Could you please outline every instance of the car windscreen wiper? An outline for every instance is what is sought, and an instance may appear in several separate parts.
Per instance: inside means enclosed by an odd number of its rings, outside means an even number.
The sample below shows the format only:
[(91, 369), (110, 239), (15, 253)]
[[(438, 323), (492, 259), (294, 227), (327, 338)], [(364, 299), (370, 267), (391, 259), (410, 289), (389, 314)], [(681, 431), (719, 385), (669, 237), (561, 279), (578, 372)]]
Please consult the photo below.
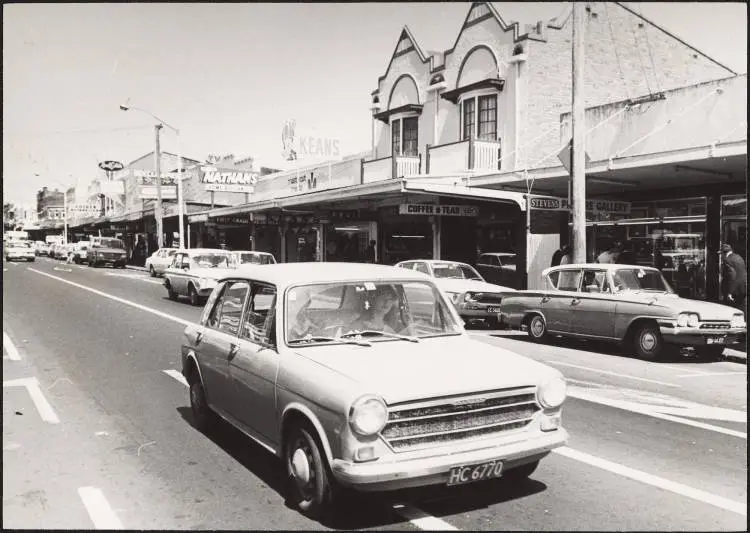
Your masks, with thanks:
[(419, 342), (419, 339), (415, 337), (382, 331), (374, 330), (365, 330), (363, 331), (354, 331), (350, 332), (340, 335), (340, 338), (344, 338), (358, 336), (362, 336), (377, 335), (400, 339), (405, 340), (412, 342)]
[(333, 338), (335, 337), (317, 336), (308, 336), (288, 341), (288, 345), (295, 345), (307, 343), (326, 342), (337, 342), (362, 346), (372, 346), (372, 344), (366, 341), (344, 338), (344, 336)]

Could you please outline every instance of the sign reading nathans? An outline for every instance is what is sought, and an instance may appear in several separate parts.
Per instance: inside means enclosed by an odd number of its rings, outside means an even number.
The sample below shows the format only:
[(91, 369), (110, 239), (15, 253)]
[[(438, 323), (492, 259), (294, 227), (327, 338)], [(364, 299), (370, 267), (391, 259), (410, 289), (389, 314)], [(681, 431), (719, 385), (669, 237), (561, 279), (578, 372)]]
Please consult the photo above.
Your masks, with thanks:
[(406, 215), (456, 216), (473, 217), (477, 217), (479, 213), (479, 207), (470, 205), (445, 205), (423, 204), (416, 204), (407, 203), (399, 205), (399, 214)]
[(259, 176), (259, 172), (246, 171), (221, 170), (215, 167), (200, 167), (203, 173), (200, 179), (204, 186), (204, 190), (211, 191), (252, 193)]

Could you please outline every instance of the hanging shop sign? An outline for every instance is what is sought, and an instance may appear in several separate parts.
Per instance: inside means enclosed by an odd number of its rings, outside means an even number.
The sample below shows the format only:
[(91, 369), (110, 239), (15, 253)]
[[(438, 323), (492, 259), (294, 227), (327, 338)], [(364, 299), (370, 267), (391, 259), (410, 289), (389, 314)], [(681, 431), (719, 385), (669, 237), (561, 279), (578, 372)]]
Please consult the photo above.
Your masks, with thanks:
[(252, 193), (259, 176), (259, 172), (249, 171), (244, 171), (224, 170), (208, 166), (201, 167), (202, 174), (200, 180), (206, 191), (236, 192), (247, 193)]
[[(631, 212), (631, 202), (607, 200), (586, 200), (586, 211), (593, 213), (628, 214)], [(562, 198), (538, 196), (532, 196), (530, 200), (530, 205), (531, 209), (540, 210), (547, 210), (568, 211), (571, 207), (566, 198)]]
[(103, 161), (98, 164), (99, 168), (107, 172), (114, 172), (118, 171), (123, 170), (124, 166), (121, 162), (109, 160)]
[(262, 213), (251, 213), (251, 220), (254, 224), (259, 225), (277, 225), (281, 223), (281, 218), (279, 215), (275, 215)]
[(478, 206), (466, 205), (441, 205), (427, 204), (405, 203), (399, 205), (399, 214), (404, 215), (442, 216), (478, 217), (479, 212)]
[(212, 217), (211, 221), (217, 224), (228, 225), (247, 225), (251, 223), (250, 217), (226, 216), (220, 216), (218, 217)]
[(100, 210), (101, 206), (99, 202), (91, 202), (87, 203), (73, 204), (67, 207), (69, 213), (73, 214), (93, 216), (97, 214)]
[(208, 214), (206, 213), (200, 213), (202, 214), (189, 215), (188, 218), (188, 222), (191, 223), (196, 223), (207, 222), (208, 220)]

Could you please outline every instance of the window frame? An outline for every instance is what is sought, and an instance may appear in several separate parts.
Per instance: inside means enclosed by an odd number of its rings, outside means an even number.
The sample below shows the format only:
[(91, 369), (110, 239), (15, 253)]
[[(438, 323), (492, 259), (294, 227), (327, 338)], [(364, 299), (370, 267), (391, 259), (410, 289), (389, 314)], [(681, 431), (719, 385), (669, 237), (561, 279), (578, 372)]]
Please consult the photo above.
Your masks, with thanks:
[[(582, 268), (581, 280), (580, 280), (578, 292), (585, 294), (612, 294), (611, 286), (609, 282), (608, 272), (606, 269), (593, 267)], [(604, 279), (601, 287), (599, 293), (593, 293), (583, 290), (585, 287), (584, 283), (585, 277), (587, 272), (592, 272), (596, 275), (596, 274), (600, 273), (604, 274)], [(603, 290), (606, 286), (607, 291)]]
[[(459, 101), (459, 141), (467, 141), (471, 137), (476, 140), (484, 140), (496, 142), (500, 140), (499, 134), (500, 130), (499, 111), (500, 106), (499, 93), (496, 89), (486, 89), (469, 92), (462, 96)], [(480, 110), (479, 103), (481, 98), (494, 97), (495, 104), (494, 109), (495, 114), (494, 123), (494, 136), (491, 138), (484, 138), (480, 137)], [(472, 101), (473, 113), (473, 122), (469, 136), (466, 135), (465, 112), (465, 103)]]
[[(278, 335), (276, 307), (278, 303), (279, 293), (278, 287), (271, 283), (253, 280), (246, 280), (250, 286), (249, 296), (245, 301), (238, 334), (239, 339), (260, 346), (270, 349), (278, 353)], [(273, 288), (274, 295), (264, 323), (264, 327), (269, 326), (268, 330), (264, 331), (264, 340), (260, 341), (250, 338), (243, 334), (246, 320), (251, 311), (250, 307), (254, 301), (257, 288)], [(273, 343), (269, 341), (269, 334), (272, 330), (275, 338)]]
[[(210, 310), (206, 316), (204, 327), (223, 334), (233, 337), (238, 338), (243, 324), (245, 310), (248, 300), (247, 294), (252, 291), (252, 284), (249, 280), (238, 278), (224, 281), (221, 287), (221, 293), (216, 296)], [(248, 283), (248, 291), (245, 295), (240, 311), (239, 325), (235, 334), (231, 333), (220, 327), (221, 321), (221, 315), (216, 325), (210, 325), (209, 319), (218, 306), (223, 303), (223, 298), (231, 287), (237, 283)]]
[[(564, 292), (580, 292), (580, 289), (583, 277), (583, 269), (579, 267), (580, 268), (561, 269), (558, 271), (560, 274), (557, 285), (555, 287), (557, 291)], [(563, 273), (567, 272), (574, 272), (578, 274), (577, 285), (575, 289), (563, 289), (559, 288), (560, 279)]]
[[(409, 113), (400, 113), (391, 117), (390, 123), (391, 153), (391, 157), (419, 157), (419, 115), (410, 111)], [(415, 128), (409, 131), (415, 131), (415, 138), (408, 141), (414, 143), (414, 154), (406, 153), (405, 146), (406, 140), (404, 122), (407, 120), (414, 120)], [(395, 150), (394, 128), (394, 124), (398, 124), (398, 151)]]

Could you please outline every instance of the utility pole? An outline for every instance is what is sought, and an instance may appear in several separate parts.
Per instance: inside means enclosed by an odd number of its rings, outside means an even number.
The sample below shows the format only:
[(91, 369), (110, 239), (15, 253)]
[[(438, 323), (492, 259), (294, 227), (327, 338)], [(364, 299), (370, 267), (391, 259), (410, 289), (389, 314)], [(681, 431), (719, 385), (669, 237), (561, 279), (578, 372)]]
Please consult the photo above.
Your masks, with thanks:
[(161, 173), (161, 168), (160, 161), (161, 157), (160, 148), (160, 130), (162, 126), (161, 124), (155, 124), (155, 168), (156, 176), (157, 198), (155, 209), (155, 216), (157, 231), (157, 245), (160, 250), (163, 246), (163, 230), (162, 207)]
[(586, 263), (586, 180), (585, 157), (585, 114), (584, 91), (584, 73), (585, 57), (584, 32), (585, 2), (573, 2), (573, 40), (572, 63), (573, 70), (572, 77), (572, 181), (573, 225), (573, 262), (578, 263)]

